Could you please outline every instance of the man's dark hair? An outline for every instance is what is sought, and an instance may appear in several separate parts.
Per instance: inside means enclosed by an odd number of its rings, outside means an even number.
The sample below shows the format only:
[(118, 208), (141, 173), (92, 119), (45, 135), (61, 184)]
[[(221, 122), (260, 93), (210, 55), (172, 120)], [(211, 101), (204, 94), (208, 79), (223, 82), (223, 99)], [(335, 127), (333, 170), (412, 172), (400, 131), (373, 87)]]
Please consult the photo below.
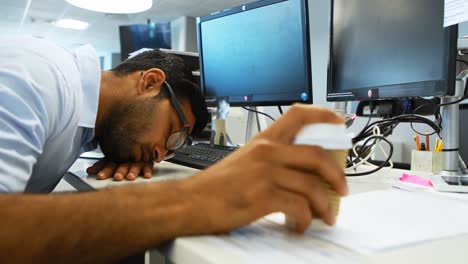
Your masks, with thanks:
[[(196, 135), (204, 129), (210, 118), (209, 112), (208, 112), (204, 97), (199, 86), (195, 84), (195, 79), (192, 73), (181, 58), (171, 54), (168, 54), (158, 50), (144, 52), (124, 61), (111, 70), (115, 74), (118, 76), (124, 76), (139, 71), (145, 71), (154, 68), (161, 69), (166, 75), (166, 80), (171, 86), (178, 100), (188, 100), (190, 103), (192, 111), (195, 116), (196, 120), (192, 134)], [(158, 96), (160, 98), (168, 99), (170, 95), (164, 85)]]

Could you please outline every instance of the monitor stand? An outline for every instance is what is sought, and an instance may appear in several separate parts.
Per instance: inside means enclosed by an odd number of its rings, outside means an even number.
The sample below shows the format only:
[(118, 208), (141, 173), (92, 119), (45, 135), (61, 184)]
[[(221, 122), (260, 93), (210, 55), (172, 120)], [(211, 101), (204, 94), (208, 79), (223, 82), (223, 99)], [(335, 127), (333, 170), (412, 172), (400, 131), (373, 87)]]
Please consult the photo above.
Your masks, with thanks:
[(348, 103), (347, 101), (343, 101), (341, 102), (332, 102), (332, 110), (343, 117), (346, 117), (347, 113), (347, 109)]
[[(443, 142), (442, 159), (442, 170), (431, 177), (435, 190), (445, 192), (453, 192), (468, 193), (468, 176), (466, 173), (466, 166), (461, 168), (461, 164), (464, 164), (459, 155), (459, 104), (457, 103), (441, 107), (442, 115), (442, 138)], [(464, 96), (465, 84), (468, 78), (468, 74), (465, 73), (461, 78), (457, 79), (455, 96), (443, 97), (441, 103), (443, 104), (453, 102)]]
[(226, 146), (229, 140), (229, 137), (226, 130), (226, 122), (229, 112), (230, 105), (227, 99), (228, 98), (217, 98), (216, 118), (213, 123), (214, 131), (214, 137), (212, 137), (212, 140), (211, 145), (215, 145)]
[[(229, 112), (230, 105), (227, 98), (217, 98), (216, 118), (213, 122), (213, 127), (214, 135), (211, 140), (211, 145), (219, 145), (223, 146), (232, 145), (230, 138), (226, 130), (226, 122)], [(256, 133), (259, 127), (257, 118), (256, 113), (249, 111), (247, 119), (247, 124), (245, 138), (245, 143), (247, 143)], [(257, 107), (247, 107), (252, 110), (257, 111)]]
[[(247, 143), (256, 133), (255, 127), (257, 127), (257, 130), (260, 131), (257, 117), (258, 117), (255, 112), (249, 111), (248, 113), (246, 131), (245, 140), (245, 144), (247, 144)], [(249, 107), (246, 107), (254, 111), (257, 111), (257, 107), (253, 106)]]

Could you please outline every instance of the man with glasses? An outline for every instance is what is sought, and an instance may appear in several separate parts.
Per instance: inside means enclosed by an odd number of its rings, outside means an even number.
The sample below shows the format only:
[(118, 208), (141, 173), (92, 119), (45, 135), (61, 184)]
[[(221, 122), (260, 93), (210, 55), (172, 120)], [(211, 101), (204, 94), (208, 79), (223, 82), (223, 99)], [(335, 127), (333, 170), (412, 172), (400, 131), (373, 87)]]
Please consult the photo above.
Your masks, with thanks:
[[(102, 134), (96, 137), (106, 158), (97, 163), (87, 170), (89, 174), (97, 174), (98, 179), (106, 179), (112, 177), (118, 181), (125, 179), (134, 180), (142, 171), (145, 178), (150, 178), (152, 174), (153, 161), (159, 162), (170, 157), (171, 153), (177, 149), (182, 147), (190, 133), (199, 133), (205, 126), (209, 118), (204, 98), (199, 87), (194, 84), (195, 80), (191, 72), (186, 69), (182, 60), (174, 56), (157, 51), (147, 51), (125, 61), (109, 72), (103, 73), (103, 80), (114, 80), (119, 82), (123, 79), (138, 77), (146, 86), (143, 92), (143, 97), (136, 100), (126, 99), (111, 110), (112, 114), (102, 122), (101, 128)], [(155, 115), (153, 122), (142, 122), (151, 115)], [(101, 90), (106, 89), (107, 85), (101, 83)], [(112, 90), (120, 84), (111, 84)], [(171, 117), (168, 123), (163, 121), (167, 117)], [(105, 101), (100, 105), (112, 104)], [(169, 130), (165, 135), (160, 133)], [(178, 96), (183, 102), (178, 102)], [(164, 109), (157, 109), (164, 105)], [(164, 126), (170, 124), (170, 128)], [(147, 138), (149, 134), (153, 138)], [(167, 139), (163, 143), (161, 139)], [(104, 100), (109, 97), (103, 97)], [(184, 109), (188, 116), (184, 113)]]
[[(130, 156), (132, 153), (130, 145), (139, 141), (142, 137), (135, 134), (135, 138), (130, 142), (123, 140), (123, 136), (116, 133), (114, 128), (118, 123), (113, 120), (106, 123), (111, 127), (106, 129), (115, 132), (111, 135), (100, 139), (100, 144), (106, 158), (98, 162), (87, 170), (91, 174), (97, 174), (98, 179), (103, 180), (113, 176), (115, 181), (119, 181), (125, 179), (133, 181), (143, 169), (145, 178), (151, 178), (153, 165), (153, 161), (159, 162), (171, 158), (176, 150), (184, 146), (191, 131), (192, 125), (189, 123), (175, 94), (168, 82), (164, 81), (162, 89), (166, 89), (171, 105), (179, 120), (181, 128), (173, 132), (173, 128), (170, 129), (171, 133), (167, 137), (165, 143), (158, 146), (155, 146), (153, 150), (142, 151), (140, 156)], [(204, 113), (203, 119), (199, 118), (206, 124), (208, 114)], [(207, 109), (203, 100), (200, 104), (203, 109)], [(128, 135), (124, 137), (129, 138), (128, 130), (120, 129)], [(119, 144), (114, 144), (114, 142), (119, 142)], [(129, 143), (126, 147), (125, 142)], [(140, 76), (143, 76), (143, 71)], [(132, 118), (127, 116), (126, 118)]]
[(342, 123), (342, 119), (326, 109), (296, 104), (276, 122), (243, 147), (213, 166), (187, 179), (122, 187), (87, 193), (47, 195), (82, 152), (96, 148), (98, 143), (107, 157), (87, 170), (102, 179), (112, 177), (117, 180), (134, 179), (142, 172), (144, 177), (151, 177), (153, 161), (160, 162), (173, 151), (181, 147), (189, 135), (201, 131), (205, 126), (209, 117), (203, 97), (180, 58), (156, 51), (146, 52), (127, 60), (110, 71), (100, 72), (97, 55), (93, 48), (87, 46), (71, 51), (44, 40), (24, 37), (0, 40), (0, 193), (0, 235), (0, 263), (111, 263), (180, 236), (226, 232), (249, 223), (272, 212), (283, 212), (295, 219), (297, 232), (304, 232), (313, 217), (322, 218), (327, 224), (333, 224), (335, 220), (328, 202), (327, 193), (322, 184), (324, 180), (340, 194), (345, 195), (347, 190), (343, 172), (327, 153), (319, 147), (291, 145), (293, 138), (304, 125), (317, 122)]

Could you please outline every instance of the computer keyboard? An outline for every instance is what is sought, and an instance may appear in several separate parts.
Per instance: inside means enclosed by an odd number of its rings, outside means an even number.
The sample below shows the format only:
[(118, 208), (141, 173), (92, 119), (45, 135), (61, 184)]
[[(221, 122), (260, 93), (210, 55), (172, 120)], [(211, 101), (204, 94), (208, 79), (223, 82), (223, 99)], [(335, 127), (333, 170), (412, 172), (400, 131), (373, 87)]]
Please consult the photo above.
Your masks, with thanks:
[(198, 169), (202, 169), (206, 168), (227, 156), (237, 149), (239, 147), (224, 146), (212, 145), (204, 143), (200, 143), (193, 145), (184, 147), (180, 149), (175, 152), (175, 156), (167, 161), (178, 164)]

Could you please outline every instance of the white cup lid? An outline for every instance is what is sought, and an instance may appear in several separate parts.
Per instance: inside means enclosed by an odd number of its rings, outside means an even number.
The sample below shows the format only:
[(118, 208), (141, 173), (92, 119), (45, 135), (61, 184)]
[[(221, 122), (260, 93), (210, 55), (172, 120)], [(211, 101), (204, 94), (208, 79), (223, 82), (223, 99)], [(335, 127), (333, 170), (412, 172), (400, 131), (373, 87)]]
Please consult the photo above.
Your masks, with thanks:
[(352, 140), (353, 136), (352, 133), (347, 133), (345, 124), (335, 124), (322, 123), (318, 124), (315, 124), (304, 126), (302, 130), (298, 134), (294, 140), (292, 144), (305, 145), (310, 145), (319, 146), (325, 149), (339, 150), (348, 149), (352, 149)]

